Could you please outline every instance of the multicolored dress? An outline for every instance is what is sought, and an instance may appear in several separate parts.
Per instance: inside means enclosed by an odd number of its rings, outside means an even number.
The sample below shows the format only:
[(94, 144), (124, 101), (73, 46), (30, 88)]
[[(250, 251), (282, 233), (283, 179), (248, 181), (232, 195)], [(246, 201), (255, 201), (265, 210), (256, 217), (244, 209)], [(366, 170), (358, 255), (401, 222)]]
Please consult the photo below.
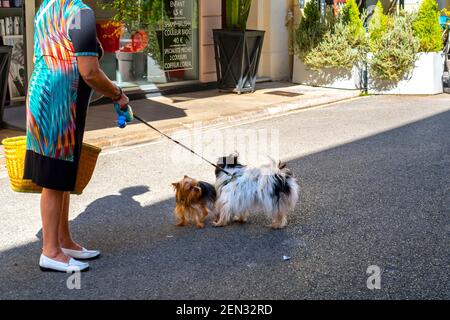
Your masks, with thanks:
[(30, 82), (27, 100), (27, 146), (24, 179), (30, 179), (38, 185), (50, 189), (64, 191), (73, 191), (75, 187), (87, 111), (92, 91), (79, 74), (77, 56), (102, 56), (102, 50), (97, 40), (96, 33), (95, 16), (92, 10), (80, 0), (44, 0), (40, 7), (35, 19), (34, 54), (35, 67)]

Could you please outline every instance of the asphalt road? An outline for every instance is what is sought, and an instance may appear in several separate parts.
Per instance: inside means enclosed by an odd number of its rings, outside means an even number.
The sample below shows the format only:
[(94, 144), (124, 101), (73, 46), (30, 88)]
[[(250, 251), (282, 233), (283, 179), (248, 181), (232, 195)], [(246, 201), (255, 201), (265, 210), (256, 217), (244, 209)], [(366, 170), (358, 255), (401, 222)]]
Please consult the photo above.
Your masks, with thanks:
[[(186, 152), (169, 142), (163, 141), (127, 149), (109, 151), (101, 156), (94, 178), (83, 195), (73, 198), (71, 217), (75, 238), (85, 246), (102, 250), (103, 256), (91, 263), (91, 270), (81, 275), (81, 290), (69, 290), (66, 285), (67, 274), (41, 273), (37, 266), (40, 250), (39, 198), (35, 195), (14, 194), (8, 189), (6, 177), (0, 179), (0, 298), (63, 299), (97, 298), (186, 299), (449, 299), (450, 173), (450, 97), (442, 95), (430, 97), (369, 97), (228, 128), (205, 132), (202, 139), (182, 139), (199, 147), (206, 146), (205, 155), (214, 158), (226, 151), (239, 150), (244, 158), (264, 153), (265, 139), (233, 142), (233, 134), (250, 136), (261, 129), (269, 130), (274, 143), (278, 142), (279, 157), (286, 162), (298, 178), (301, 189), (300, 201), (285, 230), (274, 231), (266, 227), (269, 222), (262, 214), (254, 213), (248, 224), (214, 229), (209, 222), (204, 230), (176, 227), (172, 212), (174, 201), (170, 183), (187, 174), (213, 183), (213, 169), (206, 164), (184, 160)], [(368, 290), (366, 268), (377, 265), (381, 272), (380, 289)], [(276, 155), (277, 145), (270, 153)], [(285, 262), (283, 255), (292, 258)], [(224, 143), (226, 150), (219, 150)]]

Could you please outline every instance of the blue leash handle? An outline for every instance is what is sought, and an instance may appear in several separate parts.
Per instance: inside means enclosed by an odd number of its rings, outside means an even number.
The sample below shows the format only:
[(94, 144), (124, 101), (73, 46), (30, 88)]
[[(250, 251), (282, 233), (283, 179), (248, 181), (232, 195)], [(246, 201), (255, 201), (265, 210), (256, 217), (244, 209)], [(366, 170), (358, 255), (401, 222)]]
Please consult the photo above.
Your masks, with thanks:
[(128, 123), (134, 120), (132, 119), (134, 118), (132, 108), (129, 106), (128, 105), (126, 110), (122, 110), (119, 105), (120, 104), (115, 103), (114, 106), (116, 112), (118, 117), (118, 127), (121, 128), (125, 128), (127, 124)]

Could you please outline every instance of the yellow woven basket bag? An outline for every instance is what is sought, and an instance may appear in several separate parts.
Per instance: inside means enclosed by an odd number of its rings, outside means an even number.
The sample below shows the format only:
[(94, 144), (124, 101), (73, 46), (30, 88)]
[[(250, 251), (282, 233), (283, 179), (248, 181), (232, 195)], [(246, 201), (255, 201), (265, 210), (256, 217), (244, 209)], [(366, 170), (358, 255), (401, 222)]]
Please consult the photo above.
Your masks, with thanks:
[[(10, 181), (10, 186), (12, 190), (16, 192), (35, 193), (41, 193), (42, 188), (34, 184), (31, 180), (23, 180), (26, 148), (26, 136), (18, 136), (20, 137), (7, 138), (2, 141), (5, 151), (6, 165)], [(98, 157), (101, 151), (100, 148), (84, 143), (83, 144), (80, 156), (80, 160), (74, 194), (81, 194), (91, 179), (95, 168)]]

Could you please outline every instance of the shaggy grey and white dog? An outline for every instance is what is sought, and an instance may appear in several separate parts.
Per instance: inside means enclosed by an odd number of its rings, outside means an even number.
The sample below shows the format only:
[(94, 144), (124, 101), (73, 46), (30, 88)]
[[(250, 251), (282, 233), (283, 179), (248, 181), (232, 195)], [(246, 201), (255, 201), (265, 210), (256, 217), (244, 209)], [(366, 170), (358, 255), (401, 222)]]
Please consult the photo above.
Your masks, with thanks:
[(256, 211), (264, 211), (272, 221), (271, 227), (277, 229), (284, 228), (287, 223), (287, 216), (288, 212), (294, 209), (299, 197), (299, 187), (295, 179), (290, 171), (285, 164), (277, 163), (272, 159), (268, 164), (257, 167), (250, 167), (242, 165), (238, 161), (238, 153), (219, 159), (218, 166), (231, 174), (231, 176), (216, 168), (216, 184), (217, 196), (215, 212), (215, 216), (214, 226), (225, 226), (233, 219), (238, 222), (246, 222), (250, 213)]

